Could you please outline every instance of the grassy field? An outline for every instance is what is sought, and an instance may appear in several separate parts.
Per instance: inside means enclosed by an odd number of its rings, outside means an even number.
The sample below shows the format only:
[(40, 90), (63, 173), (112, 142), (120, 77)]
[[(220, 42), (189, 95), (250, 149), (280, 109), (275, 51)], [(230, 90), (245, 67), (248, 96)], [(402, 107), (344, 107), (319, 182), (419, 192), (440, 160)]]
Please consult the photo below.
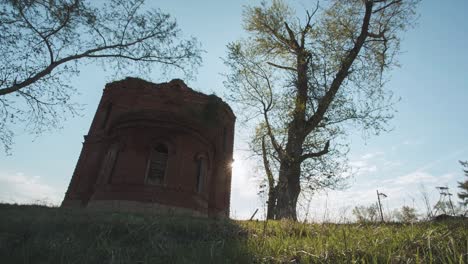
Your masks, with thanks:
[(67, 210), (38, 206), (24, 206), (0, 204), (0, 263), (176, 263), (468, 263), (468, 221), (449, 221), (433, 223), (368, 225), (348, 224), (305, 224), (282, 221), (258, 222), (254, 221), (219, 221), (193, 218), (167, 217), (120, 213), (101, 213)]

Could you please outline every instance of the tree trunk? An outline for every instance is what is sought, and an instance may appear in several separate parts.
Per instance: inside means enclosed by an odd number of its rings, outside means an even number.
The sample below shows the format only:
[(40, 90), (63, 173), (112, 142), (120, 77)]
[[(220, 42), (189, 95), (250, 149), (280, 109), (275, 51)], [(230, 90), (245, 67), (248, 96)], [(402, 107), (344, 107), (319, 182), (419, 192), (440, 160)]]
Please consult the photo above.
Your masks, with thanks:
[(275, 211), (276, 207), (277, 195), (276, 186), (273, 186), (273, 188), (270, 187), (268, 191), (267, 211), (267, 220), (272, 220), (276, 219), (276, 216)]
[(297, 90), (293, 115), (293, 118), (288, 127), (288, 135), (285, 153), (286, 155), (281, 159), (278, 184), (277, 189), (277, 207), (276, 209), (277, 219), (288, 219), (297, 220), (296, 208), (297, 200), (301, 190), (300, 184), (301, 166), (300, 158), (302, 154), (303, 148), (302, 147), (306, 136), (305, 131), (305, 111), (308, 95), (308, 79), (307, 72), (308, 68), (307, 61), (308, 54), (304, 50), (302, 46), (297, 52), (297, 75), (296, 88)]
[(300, 184), (301, 166), (300, 157), (302, 154), (303, 137), (301, 135), (301, 130), (294, 124), (298, 124), (293, 121), (290, 126), (288, 137), (288, 142), (286, 146), (286, 155), (280, 162), (280, 167), (277, 187), (276, 188), (277, 194), (276, 219), (290, 219), (296, 221), (297, 217), (296, 210), (297, 200), (301, 190)]
[(280, 167), (279, 181), (277, 188), (276, 219), (290, 219), (296, 221), (297, 217), (296, 211), (297, 201), (300, 191), (300, 182), (299, 180), (301, 171), (300, 170), (300, 164), (295, 163), (291, 164), (287, 162), (282, 161)]
[(267, 212), (267, 220), (271, 220), (276, 219), (275, 215), (275, 211), (277, 198), (277, 187), (276, 189), (273, 173), (271, 170), (265, 141), (266, 141), (266, 136), (265, 134), (262, 138), (262, 153), (263, 161), (268, 183), (268, 191)]

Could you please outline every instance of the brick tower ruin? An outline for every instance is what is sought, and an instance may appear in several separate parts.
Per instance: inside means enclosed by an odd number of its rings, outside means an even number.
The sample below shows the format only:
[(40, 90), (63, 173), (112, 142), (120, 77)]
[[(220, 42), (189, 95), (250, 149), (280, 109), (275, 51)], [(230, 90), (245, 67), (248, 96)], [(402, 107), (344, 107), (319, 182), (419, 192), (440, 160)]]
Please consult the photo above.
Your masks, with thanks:
[(85, 136), (82, 150), (62, 205), (64, 207), (82, 207), (99, 210), (109, 210), (185, 214), (203, 216), (228, 217), (229, 213), (235, 116), (229, 106), (215, 95), (206, 95), (191, 89), (182, 81), (177, 79), (167, 83), (156, 84), (135, 78), (126, 79), (107, 84), (90, 128), (89, 133)]

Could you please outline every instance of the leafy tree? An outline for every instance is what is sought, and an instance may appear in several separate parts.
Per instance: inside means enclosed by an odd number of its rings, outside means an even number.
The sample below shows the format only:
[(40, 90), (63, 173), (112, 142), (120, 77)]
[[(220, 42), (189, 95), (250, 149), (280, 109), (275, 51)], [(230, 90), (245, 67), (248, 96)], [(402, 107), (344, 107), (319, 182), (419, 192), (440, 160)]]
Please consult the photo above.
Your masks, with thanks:
[[(468, 179), (467, 179), (463, 182), (458, 182), (458, 188), (462, 189), (461, 190), (457, 195), (458, 195), (459, 199), (462, 199), (461, 204), (466, 207), (468, 204)], [(463, 171), (466, 177), (468, 177), (468, 161), (459, 161), (463, 168)]]
[(253, 136), (258, 150), (264, 141), (269, 166), (277, 169), (271, 171), (273, 177), (268, 176), (270, 188), (274, 193), (269, 203), (274, 209), (273, 218), (297, 219), (296, 208), (299, 195), (309, 182), (308, 178), (322, 177), (322, 172), (304, 173), (321, 159), (334, 160), (325, 156), (337, 155), (341, 157), (347, 153), (339, 141), (349, 131), (350, 125), (356, 125), (368, 133), (378, 133), (386, 128), (386, 123), (392, 116), (392, 93), (384, 89), (387, 71), (396, 65), (395, 57), (399, 49), (399, 32), (411, 25), (417, 0), (367, 0), (333, 1), (325, 7), (316, 6), (313, 12), (304, 11), (305, 20), (301, 20), (292, 9), (280, 0), (273, 0), (271, 4), (263, 3), (259, 6), (246, 7), (244, 14), (244, 28), (249, 34), (247, 38), (229, 44), (226, 65), (231, 69), (225, 83), (231, 92), (231, 99), (238, 103), (246, 119), (257, 123), (257, 133)]
[(369, 206), (357, 206), (353, 208), (352, 213), (355, 216), (358, 223), (372, 223), (377, 222), (379, 218), (378, 215), (378, 206), (377, 204), (373, 204)]
[(402, 206), (402, 207), (399, 212), (398, 210), (396, 213), (396, 217), (398, 221), (405, 223), (411, 223), (417, 221), (418, 215), (417, 216), (417, 211), (415, 208), (407, 206)]
[(70, 101), (77, 89), (69, 84), (70, 77), (79, 74), (79, 65), (96, 61), (117, 72), (145, 72), (155, 65), (160, 65), (164, 70), (168, 67), (177, 68), (189, 74), (193, 66), (199, 65), (201, 61), (199, 45), (196, 39), (181, 39), (181, 34), (174, 19), (168, 14), (160, 11), (143, 9), (144, 0), (109, 0), (105, 2), (78, 0), (0, 0), (0, 81), (0, 142), (7, 152), (11, 148), (13, 133), (12, 127), (17, 122), (26, 123), (29, 131), (40, 133), (47, 129), (57, 127), (60, 120), (66, 117), (65, 112), (76, 114), (78, 109), (76, 104)]

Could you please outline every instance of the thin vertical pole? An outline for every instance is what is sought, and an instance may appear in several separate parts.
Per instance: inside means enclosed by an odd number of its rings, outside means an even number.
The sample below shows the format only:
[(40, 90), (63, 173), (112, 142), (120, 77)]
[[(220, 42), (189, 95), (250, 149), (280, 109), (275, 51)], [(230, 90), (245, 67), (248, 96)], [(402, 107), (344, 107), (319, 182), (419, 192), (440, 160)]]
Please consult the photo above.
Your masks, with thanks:
[(381, 222), (384, 222), (383, 213), (380, 199), (380, 195), (378, 191), (377, 189), (377, 191), (378, 202), (381, 218)]

